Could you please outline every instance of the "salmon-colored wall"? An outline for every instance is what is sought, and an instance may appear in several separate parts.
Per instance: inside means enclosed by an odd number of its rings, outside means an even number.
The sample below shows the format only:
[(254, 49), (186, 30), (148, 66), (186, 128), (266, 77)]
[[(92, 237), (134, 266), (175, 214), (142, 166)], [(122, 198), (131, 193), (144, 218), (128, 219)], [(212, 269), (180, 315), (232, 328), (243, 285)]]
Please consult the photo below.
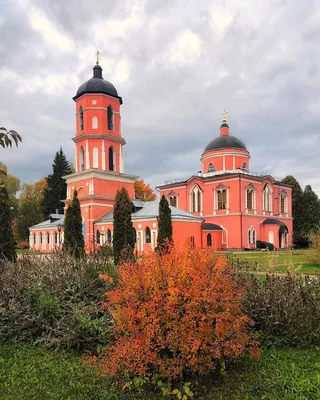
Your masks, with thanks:
[[(76, 135), (78, 136), (83, 134), (98, 133), (103, 133), (116, 136), (121, 136), (121, 120), (119, 111), (120, 111), (120, 100), (106, 95), (100, 94), (86, 94), (76, 100)], [(114, 115), (114, 130), (108, 130), (107, 119), (107, 108), (110, 104), (113, 109)], [(84, 129), (80, 131), (80, 127), (79, 110), (82, 105), (84, 116)], [(92, 117), (97, 116), (99, 121), (98, 125), (98, 129), (92, 129)], [(96, 104), (92, 104), (92, 100), (96, 100)]]
[(201, 157), (202, 165), (202, 173), (207, 173), (208, 171), (209, 164), (213, 164), (215, 171), (233, 170), (241, 168), (245, 161), (248, 170), (250, 170), (250, 155), (248, 151), (244, 150), (228, 148), (229, 149), (220, 149), (203, 153)]

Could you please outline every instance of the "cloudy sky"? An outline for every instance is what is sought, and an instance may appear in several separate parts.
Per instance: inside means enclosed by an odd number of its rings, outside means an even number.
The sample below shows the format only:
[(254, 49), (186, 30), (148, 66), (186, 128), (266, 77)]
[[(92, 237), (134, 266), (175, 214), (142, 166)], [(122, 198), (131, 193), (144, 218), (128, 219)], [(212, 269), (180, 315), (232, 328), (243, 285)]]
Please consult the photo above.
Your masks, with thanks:
[(127, 142), (125, 149), (125, 172), (139, 175), (154, 186), (168, 179), (188, 176), (200, 169), (200, 155), (209, 141), (219, 134), (222, 110), (227, 109), (231, 133), (244, 141), (251, 153), (251, 171), (266, 172), (279, 178), (291, 173), (304, 185), (309, 184), (320, 194), (319, 154), (320, 142), (320, 5), (318, 0), (91, 0), (0, 0), (0, 125), (19, 131), (24, 140), (19, 149), (0, 150), (0, 160), (7, 164), (11, 172), (19, 176), (22, 182), (31, 183), (50, 173), (53, 156), (61, 144), (70, 161), (74, 162), (74, 144), (71, 140), (75, 133), (75, 104), (72, 99), (79, 85), (92, 76), (96, 50), (100, 51), (104, 78), (114, 83), (124, 102), (122, 106), (122, 133)]

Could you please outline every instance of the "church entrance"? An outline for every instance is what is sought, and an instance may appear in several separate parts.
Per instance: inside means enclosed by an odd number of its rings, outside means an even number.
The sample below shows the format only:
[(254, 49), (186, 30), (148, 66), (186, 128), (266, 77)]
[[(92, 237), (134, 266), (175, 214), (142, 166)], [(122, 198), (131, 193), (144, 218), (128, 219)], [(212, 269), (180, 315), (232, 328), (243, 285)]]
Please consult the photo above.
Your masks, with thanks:
[(279, 229), (279, 248), (287, 248), (288, 246), (288, 229), (286, 225), (281, 225)]

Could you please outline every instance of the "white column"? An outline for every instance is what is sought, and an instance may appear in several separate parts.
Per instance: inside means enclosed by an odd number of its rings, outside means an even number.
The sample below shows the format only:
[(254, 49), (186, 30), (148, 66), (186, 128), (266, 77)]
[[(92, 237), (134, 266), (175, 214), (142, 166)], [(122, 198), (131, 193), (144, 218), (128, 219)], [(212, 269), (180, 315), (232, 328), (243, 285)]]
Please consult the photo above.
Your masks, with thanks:
[(75, 171), (77, 172), (79, 171), (78, 166), (78, 159), (77, 148), (76, 146), (75, 153)]
[(225, 157), (223, 154), (223, 171), (225, 171)]
[(156, 246), (156, 230), (151, 230), (151, 247), (153, 251)]
[(213, 214), (216, 215), (216, 210), (217, 208), (216, 204), (217, 198), (216, 200), (217, 195), (217, 191), (215, 190), (213, 190), (214, 201), (214, 205)]
[[(226, 189), (226, 204), (227, 202), (226, 206), (227, 204), (226, 210), (226, 214), (229, 214), (229, 189)], [(241, 210), (240, 211), (241, 213)]]
[(90, 169), (90, 157), (89, 153), (88, 138), (86, 141), (86, 169)]
[(102, 139), (102, 152), (101, 156), (102, 164), (102, 170), (106, 170), (106, 161), (105, 150), (105, 146), (104, 139)]
[(124, 167), (123, 152), (123, 147), (124, 146), (120, 145), (120, 161), (119, 159), (120, 167), (120, 171), (118, 172), (123, 173), (124, 171)]
[(233, 170), (235, 170), (235, 155), (233, 155)]
[(141, 231), (139, 231), (140, 243), (141, 247), (140, 245), (140, 251), (143, 251), (144, 245), (144, 235), (142, 229)]

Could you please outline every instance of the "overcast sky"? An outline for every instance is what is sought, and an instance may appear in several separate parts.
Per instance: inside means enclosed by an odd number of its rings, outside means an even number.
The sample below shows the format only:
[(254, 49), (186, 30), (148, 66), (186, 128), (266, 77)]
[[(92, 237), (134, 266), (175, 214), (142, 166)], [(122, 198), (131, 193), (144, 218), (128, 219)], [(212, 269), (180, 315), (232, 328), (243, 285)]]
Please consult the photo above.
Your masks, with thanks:
[(23, 143), (18, 149), (0, 150), (0, 160), (7, 164), (11, 172), (19, 176), (22, 182), (31, 183), (51, 172), (54, 153), (62, 146), (69, 160), (74, 162), (75, 104), (72, 99), (81, 83), (91, 78), (97, 49), (101, 52), (100, 62), (104, 78), (115, 85), (124, 103), (121, 108), (122, 118), (122, 133), (127, 142), (125, 149), (125, 172), (139, 175), (153, 186), (172, 178), (187, 177), (200, 169), (200, 155), (210, 140), (218, 135), (222, 112), (226, 108), (231, 133), (244, 141), (251, 154), (251, 170), (257, 172), (264, 171), (280, 179), (288, 174), (294, 175), (304, 187), (308, 183), (320, 195), (319, 153), (320, 145), (320, 3), (314, 0), (112, 0), (0, 0), (0, 125), (18, 131), (23, 137)]

